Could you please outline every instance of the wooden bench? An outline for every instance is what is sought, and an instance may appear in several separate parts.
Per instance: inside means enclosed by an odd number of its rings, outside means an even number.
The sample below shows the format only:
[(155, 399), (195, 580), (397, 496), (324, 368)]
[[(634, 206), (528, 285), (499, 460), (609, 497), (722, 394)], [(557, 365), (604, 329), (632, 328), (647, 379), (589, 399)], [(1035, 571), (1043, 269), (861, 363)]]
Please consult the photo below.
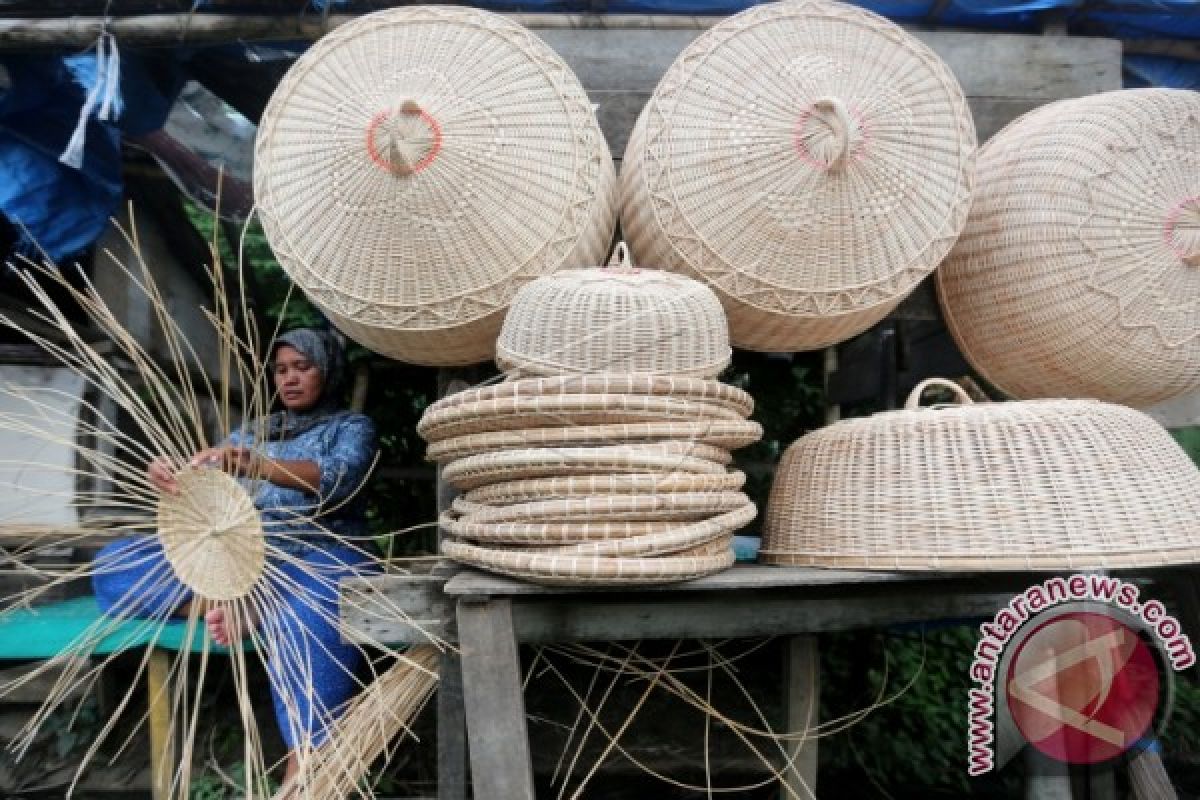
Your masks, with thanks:
[[(439, 694), (439, 799), (465, 799), (468, 753), (475, 800), (534, 800), (533, 780), (518, 656), (518, 643), (787, 636), (784, 686), (788, 728), (800, 731), (814, 721), (808, 716), (815, 704), (818, 653), (814, 634), (918, 622), (990, 618), (1017, 593), (1047, 576), (1035, 573), (965, 574), (904, 574), (740, 565), (721, 574), (673, 586), (637, 589), (597, 590), (549, 588), (468, 570), (447, 577), (386, 575), (365, 580), (368, 590), (405, 609), (417, 625), (408, 625), (362, 603), (343, 604), (343, 621), (369, 638), (398, 644), (424, 641), (426, 631), (458, 642), (460, 655), (445, 657)], [(811, 741), (800, 754), (788, 779), (801, 797), (808, 796), (800, 785), (816, 786), (816, 744)], [(1179, 570), (1138, 571), (1137, 577), (1154, 576), (1157, 585), (1195, 594), (1191, 573)], [(1032, 796), (1062, 796), (1063, 775), (1037, 776), (1033, 783), (1045, 789)], [(1200, 636), (1200, 621), (1191, 602), (1179, 612), (1185, 630)]]

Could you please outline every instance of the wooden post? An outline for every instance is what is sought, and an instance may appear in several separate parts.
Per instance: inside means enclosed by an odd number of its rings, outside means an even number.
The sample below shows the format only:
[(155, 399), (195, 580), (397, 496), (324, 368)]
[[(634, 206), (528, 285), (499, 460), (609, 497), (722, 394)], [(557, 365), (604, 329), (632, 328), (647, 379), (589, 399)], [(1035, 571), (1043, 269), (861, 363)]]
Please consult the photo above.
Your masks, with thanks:
[(784, 702), (787, 734), (809, 731), (812, 737), (805, 741), (788, 741), (786, 751), (793, 767), (784, 773), (782, 783), (786, 788), (780, 791), (782, 800), (793, 798), (816, 798), (818, 744), (814, 730), (819, 720), (819, 653), (816, 635), (799, 635), (786, 638), (784, 646)]
[(148, 729), (150, 741), (152, 800), (168, 800), (176, 764), (175, 754), (171, 745), (170, 733), (171, 721), (170, 652), (154, 647), (149, 655), (147, 674), (148, 694)]
[(463, 598), (458, 601), (457, 614), (462, 669), (463, 695), (468, 737), (474, 800), (534, 800), (534, 787), (517, 643), (513, 623), (511, 599)]

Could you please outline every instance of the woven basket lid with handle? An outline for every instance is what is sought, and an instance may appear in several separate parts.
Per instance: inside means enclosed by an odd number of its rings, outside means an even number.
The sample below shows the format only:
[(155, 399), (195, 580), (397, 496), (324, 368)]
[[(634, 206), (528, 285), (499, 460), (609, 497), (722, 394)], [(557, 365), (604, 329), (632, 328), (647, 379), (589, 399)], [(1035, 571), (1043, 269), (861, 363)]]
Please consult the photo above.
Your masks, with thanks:
[(597, 263), (606, 257), (615, 224), (615, 176), (610, 154), (583, 88), (560, 57), (530, 31), (495, 14), (469, 8), (417, 6), (368, 14), (321, 38), (287, 73), (264, 112), (256, 143), (255, 196), (269, 242), (289, 277), (351, 338), (384, 355), (428, 366), (467, 364), (491, 359), (504, 311), (521, 284), (558, 269)]
[(987, 379), (1014, 397), (1093, 397), (1143, 408), (1200, 387), (1200, 95), (1193, 91), (1148, 89), (1117, 91), (1055, 103), (1025, 115), (998, 133), (980, 152), (977, 193), (965, 232), (937, 275), (941, 303), (948, 325), (965, 356)]
[(627, 373), (714, 377), (731, 362), (728, 325), (719, 300), (708, 287), (690, 278), (659, 270), (633, 268), (623, 242), (617, 246), (614, 264), (604, 268), (567, 270), (533, 281), (518, 292), (503, 324), (496, 348), (496, 362), (503, 371), (528, 375)]
[(1085, 400), (1040, 400), (974, 404), (952, 383), (937, 381), (960, 395), (960, 405), (918, 409), (923, 383), (913, 393), (906, 409), (840, 422), (802, 437), (787, 450), (777, 471), (766, 514), (761, 559), (774, 564), (893, 570), (999, 570), (1137, 567), (1192, 563), (1200, 558), (1200, 471), (1168, 433), (1146, 414), (1122, 406)]
[(721, 22), (689, 45), (671, 66), (646, 105), (627, 146), (621, 179), (622, 227), (636, 261), (696, 276), (714, 287), (728, 314), (733, 344), (755, 351), (813, 350), (852, 337), (884, 317), (941, 261), (964, 225), (970, 202), (976, 137), (964, 95), (951, 72), (931, 50), (886, 19), (850, 6), (821, 0), (794, 0), (760, 5)]

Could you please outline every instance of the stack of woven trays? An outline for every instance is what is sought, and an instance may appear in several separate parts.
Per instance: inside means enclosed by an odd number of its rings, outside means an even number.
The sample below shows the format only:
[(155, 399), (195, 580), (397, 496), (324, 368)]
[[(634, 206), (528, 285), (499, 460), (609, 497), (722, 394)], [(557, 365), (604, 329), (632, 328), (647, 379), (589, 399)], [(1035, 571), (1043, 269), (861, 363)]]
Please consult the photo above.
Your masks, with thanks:
[[(754, 401), (746, 392), (713, 379), (724, 365), (719, 340), (728, 341), (723, 317), (717, 314), (718, 334), (707, 330), (718, 302), (698, 303), (693, 337), (659, 337), (653, 332), (654, 302), (614, 302), (614, 295), (647, 296), (655, 292), (672, 299), (663, 325), (679, 326), (680, 293), (710, 291), (686, 277), (648, 270), (618, 269), (569, 271), (538, 279), (518, 293), (510, 317), (517, 326), (532, 318), (521, 311), (526, 302), (539, 303), (543, 329), (577, 335), (598, 329), (587, 321), (590, 297), (607, 311), (605, 323), (616, 341), (630, 342), (627, 325), (635, 325), (651, 346), (620, 351), (637, 355), (639, 371), (589, 371), (599, 348), (557, 347), (553, 359), (534, 357), (539, 372), (552, 360), (566, 374), (519, 377), (527, 359), (514, 346), (502, 361), (513, 371), (506, 382), (472, 389), (441, 399), (427, 410), (417, 430), (430, 444), (427, 457), (444, 465), (442, 478), (463, 492), (441, 518), (444, 555), (469, 565), (550, 585), (633, 585), (687, 580), (720, 571), (733, 564), (732, 535), (756, 516), (756, 508), (741, 490), (746, 476), (729, 468), (731, 450), (758, 441), (762, 427), (749, 420)], [(563, 309), (580, 316), (572, 326), (546, 324)], [(692, 349), (696, 363), (688, 364), (689, 341), (705, 341), (705, 346)], [(688, 375), (656, 371), (656, 361)], [(501, 340), (522, 341), (513, 330), (504, 331)], [(629, 308), (630, 319), (622, 320), (615, 308)], [(610, 360), (617, 351), (608, 348), (602, 357)]]

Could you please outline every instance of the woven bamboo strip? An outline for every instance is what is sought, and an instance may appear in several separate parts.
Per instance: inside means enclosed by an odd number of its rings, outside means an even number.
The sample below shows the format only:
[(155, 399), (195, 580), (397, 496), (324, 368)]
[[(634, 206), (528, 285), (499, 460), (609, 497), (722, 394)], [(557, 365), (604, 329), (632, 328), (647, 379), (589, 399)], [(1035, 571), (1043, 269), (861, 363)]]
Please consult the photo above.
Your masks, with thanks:
[(690, 521), (735, 510), (750, 502), (742, 492), (681, 492), (670, 494), (648, 495), (604, 495), (551, 500), (503, 506), (487, 506), (468, 502), (461, 497), (455, 499), (452, 506), (454, 511), (475, 522), (491, 523), (532, 521), (551, 522), (571, 521), (585, 519), (591, 521), (638, 521), (653, 520)]
[(653, 533), (667, 533), (688, 525), (684, 523), (666, 521), (621, 521), (599, 522), (593, 520), (559, 523), (527, 522), (505, 523), (481, 523), (462, 518), (452, 512), (446, 512), (439, 518), (439, 525), (449, 534), (459, 538), (487, 544), (504, 545), (570, 544), (609, 539), (628, 538)]
[(578, 496), (616, 494), (655, 494), (677, 492), (733, 491), (741, 489), (745, 482), (745, 475), (740, 470), (721, 474), (657, 473), (637, 473), (605, 475), (556, 476), (495, 483), (470, 490), (463, 495), (468, 502), (490, 505), (504, 505)]

